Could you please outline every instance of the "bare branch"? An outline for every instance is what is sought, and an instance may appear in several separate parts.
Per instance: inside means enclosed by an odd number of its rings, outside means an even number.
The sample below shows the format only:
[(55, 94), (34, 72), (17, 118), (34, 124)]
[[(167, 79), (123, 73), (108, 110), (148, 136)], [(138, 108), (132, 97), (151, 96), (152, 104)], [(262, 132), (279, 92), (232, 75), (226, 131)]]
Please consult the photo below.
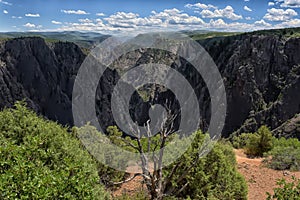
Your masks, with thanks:
[(188, 186), (189, 182), (187, 182), (187, 183), (182, 186), (184, 187), (180, 187), (182, 188), (178, 190), (176, 194), (177, 196), (179, 194)]
[(151, 149), (151, 145), (152, 141), (151, 138), (152, 134), (151, 136), (150, 124), (150, 120), (148, 120), (147, 123), (147, 130), (148, 144), (148, 151), (149, 153)]

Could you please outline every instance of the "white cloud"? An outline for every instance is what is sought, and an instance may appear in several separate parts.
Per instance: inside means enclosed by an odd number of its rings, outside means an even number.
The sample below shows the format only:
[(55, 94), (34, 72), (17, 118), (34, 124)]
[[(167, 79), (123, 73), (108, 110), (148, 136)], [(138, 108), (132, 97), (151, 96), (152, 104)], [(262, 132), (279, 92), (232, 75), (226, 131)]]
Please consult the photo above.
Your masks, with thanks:
[(231, 31), (242, 32), (246, 30), (256, 30), (265, 28), (263, 27), (259, 27), (253, 24), (243, 23), (237, 22), (229, 23), (223, 22), (225, 21), (221, 19), (213, 20), (214, 19), (210, 20), (209, 25), (208, 23), (208, 28), (211, 30), (215, 30), (220, 31), (218, 30), (225, 31)]
[(29, 31), (40, 31), (42, 27), (42, 25), (37, 25), (30, 23), (26, 23), (26, 24), (22, 26), (27, 27), (25, 28), (29, 29)]
[(268, 2), (268, 6), (274, 6), (276, 4), (273, 2)]
[(226, 26), (226, 23), (223, 21), (225, 20), (219, 19), (215, 20), (210, 20), (210, 26), (215, 27), (213, 28), (218, 28)]
[(19, 17), (16, 16), (12, 16), (13, 19), (22, 19), (24, 17), (18, 16)]
[(105, 16), (105, 14), (103, 13), (96, 13), (96, 16)]
[(158, 28), (167, 28), (183, 26), (188, 26), (192, 25), (195, 26), (205, 24), (205, 23), (202, 19), (195, 16), (191, 16), (175, 8), (171, 9), (166, 9), (161, 12), (152, 11), (150, 16), (141, 18), (138, 14), (134, 13), (117, 12), (115, 14), (105, 18), (104, 19), (110, 27), (115, 28), (131, 28), (135, 29), (140, 27), (141, 28), (153, 29), (154, 31)]
[(140, 18), (138, 14), (130, 12), (128, 13), (122, 12), (118, 12), (110, 16), (103, 19), (106, 20), (110, 26), (120, 28), (133, 28), (137, 25), (145, 25), (147, 20), (144, 18)]
[(162, 12), (156, 13), (157, 12), (153, 11), (152, 12), (153, 15), (148, 18), (152, 20), (154, 20), (153, 19), (162, 21), (165, 25), (173, 25), (177, 24), (186, 25), (195, 25), (204, 24), (204, 22), (202, 19), (195, 16), (191, 16), (186, 13), (184, 13), (181, 11), (175, 8), (171, 9), (166, 9)]
[[(58, 25), (61, 24), (55, 31), (95, 31), (108, 34), (131, 34), (135, 35), (140, 33), (144, 33), (154, 31), (168, 31), (191, 30), (198, 30), (200, 29), (216, 31), (238, 31), (242, 32), (246, 30), (251, 31), (264, 29), (268, 29), (284, 27), (295, 27), (300, 26), (300, 19), (293, 19), (297, 14), (294, 10), (290, 9), (285, 10), (272, 8), (267, 13), (263, 19), (256, 21), (251, 16), (245, 17), (246, 20), (252, 20), (254, 21), (242, 22), (228, 22), (223, 18), (235, 20), (244, 18), (241, 15), (236, 14), (230, 5), (223, 9), (201, 9), (198, 4), (198, 8), (191, 7), (198, 13), (205, 16), (207, 18), (217, 18), (215, 19), (211, 19), (206, 22), (199, 16), (189, 14), (175, 8), (171, 9), (166, 9), (160, 12), (152, 11), (150, 15), (142, 17), (137, 13), (129, 12), (117, 12), (111, 15), (104, 17), (100, 16), (98, 19), (86, 18), (83, 17), (76, 22), (67, 22), (63, 23), (55, 21)], [(28, 23), (23, 26), (32, 29), (37, 30), (41, 27), (30, 23)], [(274, 25), (269, 22), (271, 18), (274, 20), (279, 22), (279, 24)]]
[(92, 23), (93, 21), (93, 20), (86, 18), (84, 19), (79, 19), (78, 21), (82, 23)]
[(26, 23), (28, 24), (23, 25), (24, 27), (31, 28), (35, 28), (36, 26), (37, 25), (30, 23)]
[(97, 19), (94, 21), (98, 22), (103, 23), (102, 19)]
[(110, 30), (107, 28), (106, 27), (100, 19), (98, 19), (97, 18), (96, 23), (67, 23), (58, 29), (60, 31), (105, 31), (103, 32), (108, 31)]
[(40, 17), (40, 15), (39, 14), (35, 14), (29, 13), (24, 15), (27, 17)]
[(244, 18), (240, 15), (234, 13), (234, 9), (230, 6), (227, 6), (223, 9), (217, 9), (213, 11), (213, 12), (209, 10), (205, 10), (201, 11), (202, 12), (196, 11), (196, 12), (200, 13), (203, 18), (225, 18), (233, 20), (237, 20), (242, 19)]
[(7, 10), (3, 10), (4, 15), (5, 14), (8, 14), (8, 11)]
[(58, 21), (52, 20), (51, 23), (57, 25), (59, 25), (63, 23)]
[(0, 0), (0, 3), (11, 6), (13, 4), (2, 0)]
[(245, 2), (249, 2), (251, 0), (244, 0)]
[(86, 12), (87, 11), (79, 10), (62, 10), (60, 11), (66, 14), (71, 14), (82, 15), (86, 15), (91, 14)]
[(281, 2), (283, 3), (279, 6), (283, 7), (298, 8), (300, 8), (300, 0), (280, 0), (277, 2)]
[(262, 19), (263, 20), (257, 21), (255, 21), (254, 24), (258, 26), (269, 27), (273, 26), (271, 24), (266, 22)]
[(195, 3), (197, 4), (186, 4), (184, 7), (192, 9), (217, 9), (217, 7), (213, 5), (209, 4)]
[(252, 12), (252, 9), (247, 6), (244, 6), (244, 10), (251, 12)]
[[(80, 19), (79, 18), (78, 23), (67, 23), (58, 29), (58, 30), (63, 31), (71, 31), (75, 30), (80, 31), (100, 31), (106, 33), (112, 34), (115, 31), (123, 32), (127, 33), (130, 31), (138, 31), (141, 26), (143, 30), (144, 28), (143, 25), (147, 25), (146, 23), (150, 21), (145, 18), (140, 18), (138, 14), (132, 13), (118, 12), (114, 14), (107, 17), (103, 19), (98, 19), (93, 20), (89, 19)], [(103, 20), (107, 23), (104, 24)]]
[(292, 9), (285, 9), (287, 10), (272, 8), (270, 9), (268, 9), (267, 12), (263, 18), (270, 21), (287, 21), (294, 17), (298, 15), (296, 11)]
[(276, 25), (275, 27), (277, 28), (281, 28), (296, 27), (300, 27), (300, 19), (294, 19), (284, 22), (281, 23)]
[[(257, 21), (253, 23), (243, 23), (237, 22), (227, 23), (222, 19), (212, 19), (206, 23), (201, 20), (201, 23), (197, 22), (200, 18), (194, 24), (193, 20), (186, 20), (189, 19), (193, 19), (194, 16), (189, 15), (181, 20), (173, 21), (175, 16), (170, 13), (185, 14), (180, 11), (171, 9), (160, 12), (152, 12), (152, 15), (142, 18), (134, 13), (116, 13), (106, 18), (114, 21), (107, 22), (108, 19), (97, 19), (90, 22), (64, 23), (62, 26), (54, 30), (59, 31), (97, 31), (108, 34), (135, 35), (141, 33), (145, 33), (153, 31), (164, 31), (169, 30), (173, 31), (184, 30), (196, 30), (203, 29), (215, 31), (233, 31), (242, 32), (246, 30), (249, 31), (274, 28), (274, 26), (268, 23), (263, 20)], [(159, 23), (155, 22), (151, 25), (151, 20), (159, 20)], [(128, 22), (124, 21), (124, 17), (130, 18)], [(294, 27), (297, 21), (293, 21)]]
[(113, 34), (117, 33), (126, 34), (135, 34), (149, 32), (153, 31), (172, 30), (177, 31), (179, 30), (204, 28), (208, 26), (202, 19), (195, 16), (191, 16), (184, 12), (174, 8), (175, 9), (166, 9), (161, 12), (152, 11), (150, 16), (144, 17), (140, 17), (139, 14), (130, 12), (129, 13), (123, 12), (118, 12), (112, 15), (106, 17), (102, 19), (97, 19), (93, 20), (89, 19), (81, 19), (76, 23), (66, 23), (57, 30), (62, 31), (69, 31), (73, 30), (82, 31), (100, 31), (104, 33)]

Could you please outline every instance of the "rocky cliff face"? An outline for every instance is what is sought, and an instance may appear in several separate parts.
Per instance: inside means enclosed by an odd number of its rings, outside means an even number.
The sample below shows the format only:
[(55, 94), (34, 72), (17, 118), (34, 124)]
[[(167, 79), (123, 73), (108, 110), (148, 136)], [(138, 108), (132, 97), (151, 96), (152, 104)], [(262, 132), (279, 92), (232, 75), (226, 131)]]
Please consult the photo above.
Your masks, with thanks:
[(79, 47), (71, 43), (62, 43), (46, 44), (44, 40), (40, 38), (21, 38), (9, 40), (0, 45), (0, 57), (1, 61), (0, 74), (0, 105), (2, 108), (6, 106), (11, 107), (16, 100), (26, 100), (30, 106), (36, 111), (46, 116), (50, 119), (57, 121), (64, 124), (72, 124), (71, 99), (72, 90), (77, 71), (85, 57)]
[[(261, 124), (266, 124), (274, 129), (295, 115), (300, 112), (300, 56), (300, 38), (283, 39), (279, 36), (247, 35), (243, 35), (237, 37), (227, 38), (218, 42), (213, 46), (208, 45), (207, 48), (210, 53), (218, 65), (225, 80), (228, 102), (228, 115), (225, 130), (226, 133), (236, 130), (239, 132), (247, 132), (256, 130)], [(219, 48), (219, 52), (214, 51)]]
[[(244, 132), (255, 131), (261, 124), (266, 124), (278, 132), (279, 128), (288, 120), (294, 117), (300, 110), (300, 38), (285, 39), (278, 36), (267, 35), (245, 34), (244, 35), (199, 41), (214, 59), (224, 79), (227, 94), (228, 110), (225, 127), (223, 133), (225, 137), (235, 131), (239, 133)], [(38, 112), (63, 124), (72, 124), (71, 99), (73, 85), (77, 71), (85, 57), (79, 47), (72, 43), (46, 43), (42, 38), (19, 38), (0, 43), (0, 107), (11, 106), (17, 100), (26, 99), (29, 105)], [(199, 76), (195, 76), (191, 67), (182, 59), (166, 53), (154, 56), (154, 52), (147, 50), (141, 50), (122, 57), (118, 62), (131, 66), (150, 62), (168, 64), (182, 73), (190, 82), (197, 94), (203, 119), (201, 124), (204, 129), (209, 122), (210, 114), (210, 99), (204, 83)], [(97, 89), (96, 105), (100, 123), (105, 127), (114, 124), (111, 113), (109, 109), (110, 105), (111, 92), (119, 77), (117, 70), (107, 70), (104, 77), (100, 80), (102, 85)], [(136, 106), (131, 109), (132, 117), (142, 124), (149, 117), (140, 111), (148, 110), (151, 103), (161, 103), (166, 99), (171, 99), (171, 108), (176, 108), (178, 104), (171, 92), (161, 87), (152, 87), (144, 89), (153, 91), (152, 95), (146, 96), (135, 94), (132, 99)], [(296, 128), (291, 136), (300, 138), (299, 133)], [(282, 136), (285, 131), (279, 131)]]

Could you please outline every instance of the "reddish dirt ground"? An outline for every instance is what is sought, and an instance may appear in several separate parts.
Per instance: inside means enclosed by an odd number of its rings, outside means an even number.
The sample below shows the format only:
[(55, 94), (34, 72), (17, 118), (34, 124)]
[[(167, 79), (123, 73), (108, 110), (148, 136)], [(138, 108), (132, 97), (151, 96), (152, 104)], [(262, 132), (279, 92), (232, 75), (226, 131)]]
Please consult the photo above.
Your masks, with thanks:
[[(113, 196), (116, 197), (121, 196), (123, 194), (133, 195), (136, 192), (138, 192), (142, 190), (145, 186), (143, 186), (142, 182), (143, 180), (141, 176), (137, 176), (137, 177), (129, 182), (122, 184), (120, 188), (113, 192)], [(138, 167), (132, 167), (127, 171), (139, 171), (140, 173), (141, 169)], [(132, 175), (134, 174), (130, 174), (130, 177), (134, 176)]]
[[(300, 172), (278, 171), (266, 168), (262, 163), (263, 158), (257, 158), (253, 159), (247, 158), (247, 157), (242, 150), (234, 150), (235, 154), (236, 154), (237, 164), (238, 171), (244, 176), (247, 182), (248, 188), (248, 200), (265, 200), (267, 196), (266, 192), (273, 193), (273, 188), (277, 187), (276, 183), (278, 179), (283, 178), (290, 182), (293, 175), (294, 176), (300, 179)], [(113, 192), (113, 196), (119, 196), (125, 193), (130, 195), (135, 193), (135, 192), (139, 191), (143, 188), (142, 181), (142, 177), (136, 177), (135, 179), (129, 182), (122, 185), (119, 189)]]
[(265, 200), (267, 196), (266, 192), (273, 194), (273, 188), (277, 187), (276, 183), (278, 178), (279, 179), (283, 178), (290, 182), (293, 175), (294, 176), (300, 179), (300, 172), (279, 171), (275, 170), (269, 169), (263, 166), (262, 162), (263, 158), (250, 159), (244, 154), (243, 150), (234, 150), (235, 152), (238, 165), (238, 170), (245, 178), (247, 182), (248, 188), (248, 200)]
[(142, 177), (138, 176), (133, 180), (129, 182), (122, 184), (122, 186), (120, 188), (113, 192), (113, 196), (116, 197), (121, 196), (123, 194), (133, 195), (135, 193), (141, 191), (143, 187), (142, 182)]

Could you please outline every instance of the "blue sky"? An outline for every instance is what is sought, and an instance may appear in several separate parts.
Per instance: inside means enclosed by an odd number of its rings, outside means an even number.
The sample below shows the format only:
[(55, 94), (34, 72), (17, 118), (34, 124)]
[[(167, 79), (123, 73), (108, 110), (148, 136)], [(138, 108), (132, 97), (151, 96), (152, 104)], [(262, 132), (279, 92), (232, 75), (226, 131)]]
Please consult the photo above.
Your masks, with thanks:
[(13, 31), (90, 31), (113, 34), (114, 33), (138, 33), (151, 31), (178, 30), (204, 30), (227, 31), (249, 31), (261, 29), (265, 29), (291, 27), (296, 27), (300, 26), (300, 0), (214, 0), (141, 0), (35, 0), (0, 0), (1, 13), (0, 14), (0, 32)]

